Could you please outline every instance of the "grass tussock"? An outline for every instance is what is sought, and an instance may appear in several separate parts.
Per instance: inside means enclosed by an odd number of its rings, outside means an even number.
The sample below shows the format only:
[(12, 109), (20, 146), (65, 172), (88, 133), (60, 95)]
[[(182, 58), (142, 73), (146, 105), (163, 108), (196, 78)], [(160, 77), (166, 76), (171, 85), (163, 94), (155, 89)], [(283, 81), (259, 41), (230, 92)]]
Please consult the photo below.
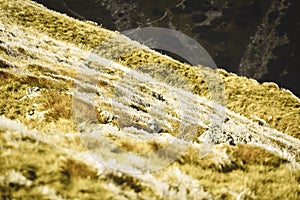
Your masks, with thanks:
[(78, 21), (69, 17), (47, 10), (42, 6), (35, 3), (31, 1), (18, 1), (10, 2), (12, 1), (0, 1), (0, 6), (2, 11), (2, 15), (5, 19), (10, 18), (15, 20), (13, 21), (21, 26), (27, 27), (31, 27), (44, 33), (48, 34), (49, 36), (59, 40), (67, 41), (67, 42), (79, 45), (82, 47), (90, 47), (92, 46), (97, 47), (105, 38), (109, 38), (112, 34), (112, 32), (98, 27), (90, 23), (86, 23)]
[(47, 92), (43, 92), (42, 95), (45, 100), (44, 104), (44, 109), (48, 111), (46, 115), (45, 116), (45, 120), (49, 122), (50, 121), (55, 121), (59, 119), (60, 118), (68, 119), (72, 118), (72, 96), (68, 94), (62, 93), (52, 90), (48, 90)]
[(258, 165), (249, 165), (245, 168), (241, 163), (238, 165), (227, 165), (227, 168), (219, 169), (218, 165), (208, 156), (201, 160), (202, 164), (178, 163), (174, 163), (181, 171), (198, 180), (205, 190), (213, 195), (217, 199), (236, 199), (238, 195), (242, 196), (245, 199), (298, 199), (300, 195), (298, 187), (300, 174), (298, 170), (294, 169), (289, 169), (283, 165), (274, 169), (274, 166)]
[(232, 148), (232, 152), (230, 152), (231, 156), (239, 160), (245, 165), (261, 165), (268, 166), (272, 167), (272, 166), (276, 168), (283, 164), (288, 162), (288, 161), (266, 150), (259, 147), (248, 145), (238, 145), (238, 147), (233, 149)]
[[(44, 199), (50, 197), (41, 193), (40, 189), (45, 186), (53, 190), (57, 198), (58, 196), (69, 199), (73, 199), (77, 198), (82, 199), (88, 198), (97, 200), (100, 195), (106, 198), (110, 195), (108, 191), (98, 178), (96, 171), (85, 164), (71, 159), (64, 159), (69, 157), (55, 147), (39, 141), (30, 141), (25, 139), (24, 136), (17, 135), (13, 142), (1, 136), (5, 133), (0, 132), (0, 137), (2, 148), (10, 151), (10, 154), (5, 154), (0, 157), (1, 166), (0, 167), (0, 176), (4, 176), (4, 181), (0, 181), (0, 194), (2, 198), (15, 199), (21, 198), (28, 199)], [(15, 179), (10, 178), (9, 174), (14, 171), (27, 179), (28, 185)], [(22, 150), (22, 154), (19, 153), (20, 149)], [(9, 133), (13, 135), (15, 133)]]

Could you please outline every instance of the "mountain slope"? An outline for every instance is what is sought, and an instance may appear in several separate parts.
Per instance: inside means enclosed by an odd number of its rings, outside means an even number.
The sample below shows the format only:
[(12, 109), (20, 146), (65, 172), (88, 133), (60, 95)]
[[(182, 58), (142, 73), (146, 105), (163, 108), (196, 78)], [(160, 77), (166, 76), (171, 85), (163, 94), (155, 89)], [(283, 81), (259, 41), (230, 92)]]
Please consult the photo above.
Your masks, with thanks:
[[(0, 46), (1, 117), (0, 122), (1, 155), (0, 180), (2, 198), (97, 199), (101, 196), (106, 199), (299, 199), (299, 165), (300, 101), (291, 92), (279, 88), (273, 83), (260, 84), (255, 81), (234, 75), (220, 69), (215, 71), (201, 66), (189, 66), (155, 52), (116, 33), (102, 28), (90, 22), (81, 22), (47, 9), (30, 1), (1, 1)], [(134, 153), (154, 152), (168, 146), (172, 148), (163, 155), (151, 154), (153, 160), (135, 160)], [(107, 139), (114, 147), (105, 146), (102, 139)], [(102, 155), (102, 162), (97, 161), (94, 155)], [(127, 171), (136, 173), (129, 173), (113, 170), (111, 167)], [(164, 76), (161, 70), (168, 70), (168, 76)], [(151, 173), (147, 172), (157, 168), (161, 169)], [(125, 152), (114, 153), (121, 150)]]

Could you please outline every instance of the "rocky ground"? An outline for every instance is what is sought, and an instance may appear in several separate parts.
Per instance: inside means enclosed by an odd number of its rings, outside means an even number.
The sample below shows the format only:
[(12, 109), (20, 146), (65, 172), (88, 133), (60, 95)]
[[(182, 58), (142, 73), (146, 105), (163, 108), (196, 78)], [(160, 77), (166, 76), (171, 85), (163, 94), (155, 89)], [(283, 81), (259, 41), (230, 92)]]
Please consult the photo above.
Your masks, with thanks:
[[(299, 199), (300, 183), (299, 159), (300, 139), (300, 100), (288, 90), (281, 89), (274, 83), (259, 84), (256, 80), (238, 76), (221, 69), (215, 70), (201, 66), (191, 66), (162, 55), (124, 37), (117, 32), (109, 31), (91, 22), (83, 22), (49, 10), (29, 0), (0, 1), (0, 80), (1, 84), (0, 117), (0, 194), (3, 199)], [(142, 156), (151, 154), (151, 160)], [(164, 76), (163, 70), (168, 72), (168, 76)]]

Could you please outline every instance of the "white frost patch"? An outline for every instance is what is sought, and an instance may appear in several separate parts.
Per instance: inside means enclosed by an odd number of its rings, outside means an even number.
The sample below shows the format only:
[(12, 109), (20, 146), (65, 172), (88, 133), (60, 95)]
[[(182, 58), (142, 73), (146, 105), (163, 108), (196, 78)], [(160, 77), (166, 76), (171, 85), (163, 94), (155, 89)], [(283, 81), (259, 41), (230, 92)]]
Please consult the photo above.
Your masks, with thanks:
[(63, 198), (59, 195), (57, 193), (54, 189), (49, 187), (50, 186), (39, 186), (37, 189), (46, 197), (48, 198), (46, 199), (60, 200), (64, 200), (64, 198)]
[(172, 167), (167, 170), (167, 171), (163, 177), (159, 178), (163, 181), (167, 182), (169, 185), (168, 191), (165, 193), (166, 197), (174, 199), (182, 200), (189, 199), (213, 199), (212, 195), (207, 192), (204, 191), (203, 187), (199, 184), (198, 180), (195, 179), (188, 175), (183, 173), (176, 167)]
[(24, 175), (19, 172), (17, 172), (14, 170), (7, 172), (5, 176), (0, 177), (0, 182), (3, 184), (7, 185), (11, 183), (20, 185), (29, 187), (30, 186), (32, 185), (32, 181), (27, 179)]

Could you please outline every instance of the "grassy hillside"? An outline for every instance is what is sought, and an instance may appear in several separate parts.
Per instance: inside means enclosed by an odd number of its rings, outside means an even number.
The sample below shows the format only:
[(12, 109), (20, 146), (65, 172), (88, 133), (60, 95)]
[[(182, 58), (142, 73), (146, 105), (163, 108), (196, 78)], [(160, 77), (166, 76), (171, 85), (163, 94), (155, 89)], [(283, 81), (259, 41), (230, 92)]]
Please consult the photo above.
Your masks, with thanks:
[[(49, 10), (29, 0), (20, 0), (8, 1), (0, 0), (0, 153), (0, 194), (3, 199), (298, 199), (300, 195), (299, 151), (300, 147), (300, 100), (289, 91), (279, 88), (273, 83), (260, 84), (253, 80), (231, 74), (221, 69), (215, 70), (201, 66), (189, 66), (155, 52), (120, 35), (119, 33), (107, 30), (91, 22), (83, 22)], [(93, 155), (98, 149), (93, 146), (102, 145), (101, 141), (93, 140), (88, 149), (81, 132), (87, 131), (87, 127), (99, 128), (106, 133), (106, 137), (120, 149), (128, 152), (139, 153), (151, 152), (168, 146), (168, 141), (178, 139), (178, 144), (187, 144), (177, 159), (166, 167), (154, 172), (145, 172), (139, 168), (140, 161), (132, 161), (136, 171), (141, 173), (128, 173), (117, 171), (94, 159)], [(214, 132), (220, 132), (214, 139), (214, 146), (206, 156), (203, 136), (214, 136)], [(155, 76), (159, 79), (148, 83), (131, 75), (143, 72)], [(215, 117), (223, 119), (221, 127), (211, 127), (210, 123)], [(172, 72), (168, 77), (159, 76), (163, 65)], [(165, 155), (149, 164), (164, 162), (169, 155)], [(101, 149), (101, 153), (108, 157), (115, 154), (105, 149)], [(82, 121), (92, 122), (81, 130)], [(154, 107), (162, 106), (158, 113), (154, 114)], [(151, 138), (147, 140), (140, 140), (139, 135)], [(116, 163), (122, 165), (122, 160), (114, 159)], [(220, 77), (221, 82), (215, 80), (215, 76)], [(209, 89), (215, 85), (217, 90)], [(190, 128), (195, 131), (189, 135)]]

